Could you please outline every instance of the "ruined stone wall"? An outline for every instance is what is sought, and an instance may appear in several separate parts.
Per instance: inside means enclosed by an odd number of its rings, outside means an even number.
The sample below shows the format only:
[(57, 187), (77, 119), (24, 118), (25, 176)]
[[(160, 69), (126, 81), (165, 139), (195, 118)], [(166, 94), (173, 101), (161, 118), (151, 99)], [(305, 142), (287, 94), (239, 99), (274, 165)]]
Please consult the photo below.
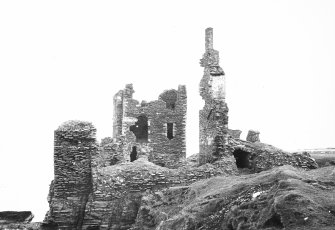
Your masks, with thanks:
[(236, 130), (228, 129), (228, 132), (229, 136), (233, 137), (231, 138), (236, 138), (240, 139), (240, 138), (242, 131), (240, 130)]
[[(158, 100), (140, 103), (136, 100), (132, 98), (133, 90), (132, 85), (128, 84), (125, 89), (116, 95), (122, 95), (122, 99), (117, 102), (122, 101), (123, 115), (122, 119), (119, 118), (121, 112), (116, 110), (117, 118), (116, 116), (117, 121), (122, 120), (122, 131), (115, 136), (118, 141), (122, 142), (123, 150), (120, 154), (124, 157), (125, 161), (130, 161), (130, 155), (134, 147), (136, 148), (137, 158), (139, 158), (144, 155), (148, 157), (149, 161), (153, 162), (160, 165), (172, 168), (177, 167), (182, 159), (186, 157), (186, 115), (187, 105), (186, 86), (179, 86), (177, 90), (167, 90), (162, 93)], [(131, 127), (137, 124), (138, 118), (143, 115), (147, 120), (148, 130), (147, 137), (147, 141), (138, 141), (133, 131), (131, 131)], [(170, 131), (170, 139), (168, 135), (168, 128)], [(114, 120), (114, 122), (119, 123)]]
[(204, 107), (199, 111), (199, 145), (199, 165), (214, 161), (225, 155), (228, 141), (228, 107), (225, 101), (225, 75), (222, 69), (219, 65), (219, 52), (213, 49), (213, 28), (206, 28), (206, 51), (203, 57), (200, 61), (201, 66), (204, 67), (204, 74), (200, 84), (200, 94), (205, 103)]
[(246, 161), (249, 161), (248, 165), (245, 167), (250, 169), (254, 172), (258, 172), (263, 171), (270, 169), (274, 167), (285, 165), (290, 165), (308, 170), (317, 168), (318, 166), (315, 160), (311, 158), (309, 154), (290, 153), (282, 150), (271, 145), (259, 142), (253, 142), (245, 141), (235, 138), (229, 137), (228, 142), (230, 155), (236, 156), (234, 151), (242, 151), (243, 154), (248, 156), (247, 157)]
[(52, 196), (50, 203), (50, 210), (48, 215), (58, 224), (60, 229), (80, 229), (83, 219), (81, 218), (89, 195), (92, 191), (92, 181), (91, 156), (95, 154), (97, 147), (95, 136), (96, 130), (92, 124), (87, 122), (74, 121), (70, 121), (63, 124), (55, 131), (54, 154), (54, 178)]
[[(97, 150), (94, 137), (95, 129), (89, 125), (81, 128), (78, 133), (77, 122), (69, 125), (62, 126), (60, 136), (61, 141), (55, 141), (55, 152), (61, 153), (61, 159), (66, 162), (59, 161), (59, 157), (55, 157), (55, 172), (64, 177), (63, 184), (72, 183), (72, 187), (60, 190), (59, 181), (55, 175), (55, 180), (50, 187), (49, 199), (50, 207), (46, 222), (56, 223), (60, 230), (76, 229), (87, 230), (98, 229), (102, 230), (113, 229), (131, 229), (137, 219), (142, 202), (142, 197), (150, 193), (161, 192), (172, 186), (184, 186), (200, 180), (220, 175), (236, 175), (238, 171), (232, 152), (210, 164), (197, 165), (192, 158), (183, 161), (183, 166), (173, 169), (163, 167), (148, 161), (143, 157), (133, 162), (120, 161), (115, 163), (111, 160), (118, 155), (120, 143), (109, 138), (104, 139)], [(309, 157), (295, 154), (289, 155), (271, 146), (260, 143), (252, 143), (229, 137), (228, 142), (229, 150), (242, 150), (249, 153), (254, 160), (254, 171), (260, 171), (283, 164), (290, 164), (298, 167), (309, 168), (313, 165)], [(84, 166), (80, 169), (76, 168), (77, 163), (73, 164), (77, 159), (82, 163), (88, 162), (81, 156), (91, 156), (91, 170)], [(77, 152), (68, 150), (78, 149), (77, 143), (73, 140), (77, 140), (86, 147)], [(55, 137), (60, 134), (57, 129)], [(71, 146), (66, 138), (70, 138)], [(78, 157), (68, 158), (73, 155)], [(65, 167), (68, 163), (72, 163)]]
[(120, 142), (116, 142), (105, 143), (101, 143), (96, 153), (92, 158), (92, 166), (93, 168), (98, 167), (105, 167), (114, 165), (125, 161), (120, 152), (122, 152), (122, 148)]
[(247, 141), (255, 143), (253, 142), (260, 142), (260, 140), (259, 136), (260, 132), (255, 130), (249, 130), (246, 138)]
[[(135, 222), (138, 211), (141, 204), (141, 199), (144, 194), (162, 190), (172, 186), (180, 186), (187, 185), (199, 180), (219, 175), (230, 175), (236, 173), (236, 169), (230, 169), (221, 165), (211, 165), (207, 164), (200, 167), (191, 167), (185, 166), (178, 169), (172, 169), (161, 167), (142, 158), (136, 161), (123, 163), (108, 167), (98, 168), (93, 168), (93, 192), (86, 206), (83, 229), (87, 229), (98, 225), (100, 230), (111, 229), (129, 229)], [(233, 165), (231, 162), (229, 165)]]
[(118, 136), (122, 135), (122, 129), (123, 111), (123, 105), (124, 107), (123, 100), (123, 92), (121, 89), (119, 92), (114, 95), (113, 100), (113, 138), (115, 138)]

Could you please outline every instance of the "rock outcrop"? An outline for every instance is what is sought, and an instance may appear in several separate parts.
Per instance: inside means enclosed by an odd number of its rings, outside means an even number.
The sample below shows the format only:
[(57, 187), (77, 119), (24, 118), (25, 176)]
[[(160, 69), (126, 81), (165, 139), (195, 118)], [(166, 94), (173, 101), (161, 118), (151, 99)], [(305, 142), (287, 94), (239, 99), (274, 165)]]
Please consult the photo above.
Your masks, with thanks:
[(151, 162), (146, 155), (140, 155), (138, 159), (131, 162), (124, 161), (118, 153), (121, 144), (110, 139), (104, 139), (100, 145), (96, 144), (94, 126), (89, 122), (71, 121), (63, 124), (55, 132), (55, 179), (51, 184), (48, 198), (50, 209), (46, 216), (43, 226), (62, 230), (113, 229), (132, 229), (145, 211), (139, 208), (143, 205), (143, 197), (156, 192), (160, 194), (170, 190), (179, 193), (179, 189), (201, 180), (219, 176), (235, 176), (242, 173), (254, 173), (270, 169), (274, 167), (288, 164), (296, 167), (311, 169), (318, 167), (315, 161), (306, 154), (290, 154), (272, 146), (257, 142), (254, 143), (231, 137), (227, 140), (225, 155), (213, 155), (212, 163), (199, 164), (199, 155), (192, 156), (186, 159), (179, 159), (179, 168), (168, 168)]
[(132, 229), (143, 230), (171, 230), (178, 229), (191, 230), (195, 229), (208, 230), (225, 229), (229, 230), (242, 229), (254, 230), (259, 229), (289, 229), (293, 230), (312, 229), (333, 229), (335, 225), (335, 167), (330, 167), (307, 171), (288, 166), (284, 166), (256, 174), (226, 177), (216, 177), (194, 183), (188, 186), (174, 187), (158, 192), (153, 191), (142, 198), (136, 222)]
[[(240, 140), (241, 130), (228, 130), (228, 106), (225, 100), (225, 74), (219, 63), (219, 52), (213, 48), (213, 28), (206, 28), (206, 50), (200, 62), (205, 71), (200, 84), (200, 95), (205, 102), (204, 106), (199, 112), (199, 154), (186, 158), (186, 143), (185, 139), (187, 98), (185, 86), (179, 86), (177, 90), (167, 90), (160, 95), (158, 100), (140, 103), (132, 97), (134, 92), (132, 84), (128, 84), (114, 96), (113, 138), (104, 138), (99, 146), (95, 138), (96, 129), (90, 122), (70, 121), (63, 124), (55, 131), (54, 162), (55, 168), (55, 178), (51, 184), (48, 198), (50, 209), (46, 216), (44, 226), (57, 227), (61, 230), (71, 230), (172, 229), (227, 229), (268, 228), (295, 226), (296, 222), (289, 220), (280, 202), (286, 202), (285, 197), (281, 197), (282, 188), (280, 183), (305, 177), (303, 171), (292, 168), (314, 169), (318, 167), (315, 161), (307, 154), (291, 154), (267, 144), (261, 143), (258, 131), (250, 131), (246, 141)], [(257, 175), (247, 175), (264, 171), (283, 165), (292, 165), (281, 168), (278, 172), (274, 170)], [(325, 216), (326, 225), (332, 221), (331, 216)], [(267, 203), (258, 202), (258, 196), (263, 198)], [(252, 209), (260, 211), (252, 214)], [(315, 210), (319, 210), (317, 206), (312, 206)], [(331, 184), (327, 189), (334, 189)], [(314, 222), (320, 220), (311, 218)]]
[(40, 223), (31, 223), (31, 222), (34, 217), (34, 216), (31, 211), (3, 211), (1, 212), (0, 213), (0, 230), (19, 230), (24, 229), (35, 230), (39, 230), (42, 228), (41, 227)]
[(34, 216), (31, 211), (2, 211), (4, 212), (0, 212), (0, 224), (21, 223), (30, 223)]

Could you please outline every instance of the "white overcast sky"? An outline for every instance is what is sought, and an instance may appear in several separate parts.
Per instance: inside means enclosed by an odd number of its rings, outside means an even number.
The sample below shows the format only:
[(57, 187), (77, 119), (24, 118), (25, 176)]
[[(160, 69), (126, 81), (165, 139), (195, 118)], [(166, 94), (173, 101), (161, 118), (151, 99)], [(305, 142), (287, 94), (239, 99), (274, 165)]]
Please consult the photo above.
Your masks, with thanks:
[(91, 121), (98, 128), (98, 139), (112, 135), (112, 96), (127, 83), (134, 83), (135, 99), (155, 100), (164, 89), (176, 88), (180, 84), (187, 85), (188, 101), (187, 147), (188, 155), (198, 152), (198, 112), (202, 105), (197, 86), (204, 72), (198, 62), (204, 52), (204, 31), (206, 27), (214, 27), (214, 48), (220, 52), (221, 64), (226, 74), (227, 101), (229, 108), (229, 126), (233, 129), (242, 129), (244, 138), (249, 129), (260, 130), (262, 141), (287, 150), (307, 148), (335, 147), (335, 1), (313, 0), (290, 0), (172, 1), (8, 1), (0, 1), (0, 210), (31, 210), (36, 216), (35, 221), (41, 221), (48, 208), (47, 201), (48, 186), (53, 177), (53, 132), (62, 122), (73, 119)]

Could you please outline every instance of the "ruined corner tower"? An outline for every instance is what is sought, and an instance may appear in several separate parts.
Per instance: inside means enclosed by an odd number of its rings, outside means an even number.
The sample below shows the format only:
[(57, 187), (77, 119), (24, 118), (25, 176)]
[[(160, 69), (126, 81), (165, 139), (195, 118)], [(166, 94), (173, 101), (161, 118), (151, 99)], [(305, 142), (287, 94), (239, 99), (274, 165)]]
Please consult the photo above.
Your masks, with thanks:
[(186, 87), (183, 85), (179, 85), (177, 90), (173, 89), (167, 90), (160, 94), (158, 100), (148, 102), (142, 101), (141, 103), (133, 98), (134, 90), (132, 84), (127, 84), (124, 90), (120, 90), (114, 97), (113, 138), (121, 145), (119, 156), (125, 161), (133, 161), (143, 156), (147, 157), (149, 161), (161, 166), (172, 168), (178, 167), (186, 157), (186, 118), (187, 102)]
[(91, 160), (92, 156), (96, 154), (97, 150), (96, 137), (96, 129), (90, 122), (76, 121), (69, 121), (62, 124), (54, 133), (54, 174), (53, 191), (49, 201), (51, 209), (50, 208), (49, 214), (52, 218), (51, 219), (58, 224), (59, 229), (82, 229), (83, 218), (85, 210), (85, 206), (93, 189), (92, 178)]
[(219, 65), (219, 52), (213, 49), (213, 28), (207, 28), (205, 38), (205, 52), (200, 62), (201, 67), (204, 67), (204, 74), (201, 80), (199, 89), (200, 95), (205, 102), (204, 106), (199, 113), (199, 146), (199, 164), (203, 164), (214, 161), (227, 153), (228, 135), (228, 108), (225, 99), (225, 73)]

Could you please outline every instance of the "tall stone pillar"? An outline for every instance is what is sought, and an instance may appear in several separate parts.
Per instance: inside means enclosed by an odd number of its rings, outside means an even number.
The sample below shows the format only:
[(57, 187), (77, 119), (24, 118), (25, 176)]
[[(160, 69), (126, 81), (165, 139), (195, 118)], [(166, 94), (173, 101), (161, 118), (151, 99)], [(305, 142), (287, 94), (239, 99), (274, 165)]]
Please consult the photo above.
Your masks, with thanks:
[(225, 101), (225, 73), (219, 65), (219, 52), (213, 49), (213, 28), (206, 28), (205, 45), (205, 52), (199, 64), (204, 68), (204, 74), (200, 83), (200, 94), (205, 103), (204, 107), (199, 111), (199, 127), (200, 131), (199, 136), (200, 139), (199, 144), (199, 164), (203, 164), (214, 161), (225, 154), (228, 141), (228, 107)]
[(92, 182), (91, 157), (97, 150), (95, 134), (96, 136), (96, 129), (91, 123), (78, 121), (68, 121), (61, 125), (54, 133), (54, 172), (53, 195), (50, 201), (53, 204), (49, 214), (52, 219), (57, 223), (60, 229), (81, 229), (85, 208), (89, 195), (92, 191)]

